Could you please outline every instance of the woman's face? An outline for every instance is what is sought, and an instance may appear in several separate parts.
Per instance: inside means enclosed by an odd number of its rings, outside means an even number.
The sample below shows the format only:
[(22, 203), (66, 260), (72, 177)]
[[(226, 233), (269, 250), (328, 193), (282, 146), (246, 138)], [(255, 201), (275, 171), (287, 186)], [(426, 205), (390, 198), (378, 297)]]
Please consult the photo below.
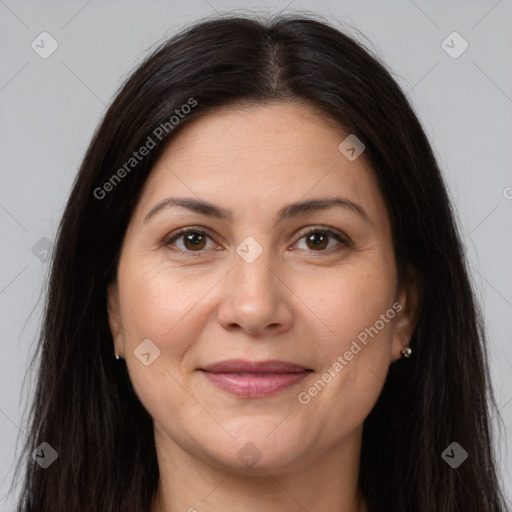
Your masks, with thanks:
[[(154, 420), (156, 449), (186, 453), (211, 464), (241, 471), (295, 471), (358, 439), (362, 425), (381, 392), (390, 363), (399, 358), (403, 340), (408, 343), (412, 332), (411, 305), (414, 301), (412, 285), (398, 289), (389, 217), (373, 173), (363, 154), (354, 159), (360, 146), (338, 147), (349, 134), (311, 113), (307, 106), (290, 102), (242, 109), (219, 109), (182, 127), (160, 158), (146, 183), (124, 239), (116, 283), (109, 288), (109, 321), (117, 350), (124, 359), (136, 393)], [(272, 360), (281, 364), (254, 365)]]

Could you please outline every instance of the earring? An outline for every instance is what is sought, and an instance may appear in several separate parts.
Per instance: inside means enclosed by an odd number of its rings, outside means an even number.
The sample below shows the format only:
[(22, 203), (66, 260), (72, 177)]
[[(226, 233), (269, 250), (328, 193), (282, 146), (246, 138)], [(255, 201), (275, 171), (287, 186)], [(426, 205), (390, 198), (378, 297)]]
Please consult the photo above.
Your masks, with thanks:
[(116, 350), (115, 349), (114, 347), (114, 355), (117, 361), (118, 360), (120, 359), (120, 357)]
[(405, 348), (401, 350), (402, 357), (405, 358), (409, 358), (412, 353), (412, 349), (410, 347), (406, 346), (405, 342), (402, 339), (402, 344), (404, 347)]

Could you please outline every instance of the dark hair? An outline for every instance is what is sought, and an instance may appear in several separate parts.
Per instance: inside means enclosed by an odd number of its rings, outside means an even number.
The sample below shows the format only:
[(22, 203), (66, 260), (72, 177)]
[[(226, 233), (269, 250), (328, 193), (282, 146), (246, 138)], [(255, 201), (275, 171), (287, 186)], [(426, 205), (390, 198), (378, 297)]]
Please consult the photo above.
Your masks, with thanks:
[[(499, 417), (490, 382), (483, 324), (468, 275), (463, 248), (443, 179), (426, 135), (409, 102), (385, 66), (360, 42), (326, 23), (302, 14), (272, 17), (267, 20), (241, 16), (220, 17), (195, 23), (158, 47), (124, 83), (97, 130), (88, 149), (63, 214), (53, 255), (41, 334), (36, 356), (40, 356), (37, 386), (30, 414), (29, 436), (24, 451), (25, 479), (18, 507), (22, 512), (67, 511), (140, 512), (149, 509), (159, 478), (151, 418), (134, 392), (124, 362), (113, 359), (113, 342), (107, 319), (106, 287), (116, 278), (117, 263), (126, 228), (145, 182), (164, 146), (178, 129), (215, 107), (282, 101), (305, 102), (321, 115), (336, 122), (365, 143), (365, 155), (375, 172), (389, 212), (396, 260), (401, 278), (409, 266), (417, 272), (421, 293), (421, 308), (411, 344), (415, 356), (392, 364), (378, 401), (364, 423), (359, 481), (370, 511), (414, 512), (498, 512), (505, 506), (492, 445), (492, 413)], [(46, 441), (58, 452), (58, 461), (43, 471), (31, 458), (33, 449)], [(456, 471), (440, 455), (455, 440), (470, 456)], [(126, 163), (155, 133), (164, 134), (156, 147), (129, 170)], [(182, 105), (197, 103), (175, 128), (170, 118)]]

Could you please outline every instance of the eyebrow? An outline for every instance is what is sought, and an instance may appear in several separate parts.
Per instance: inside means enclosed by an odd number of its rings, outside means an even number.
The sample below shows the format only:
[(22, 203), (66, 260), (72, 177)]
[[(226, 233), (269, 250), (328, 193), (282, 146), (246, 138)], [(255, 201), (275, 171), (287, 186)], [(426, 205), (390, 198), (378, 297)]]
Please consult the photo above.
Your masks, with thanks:
[[(284, 207), (277, 213), (276, 217), (277, 221), (280, 221), (297, 217), (315, 211), (320, 211), (330, 209), (334, 207), (341, 207), (349, 210), (357, 214), (368, 224), (372, 224), (366, 211), (358, 204), (346, 198), (340, 197), (329, 197), (302, 201), (292, 203)], [(169, 197), (161, 201), (151, 208), (143, 221), (145, 224), (159, 213), (173, 207), (182, 207), (199, 214), (206, 216), (223, 220), (232, 220), (233, 216), (233, 212), (206, 201), (192, 198), (185, 198)]]

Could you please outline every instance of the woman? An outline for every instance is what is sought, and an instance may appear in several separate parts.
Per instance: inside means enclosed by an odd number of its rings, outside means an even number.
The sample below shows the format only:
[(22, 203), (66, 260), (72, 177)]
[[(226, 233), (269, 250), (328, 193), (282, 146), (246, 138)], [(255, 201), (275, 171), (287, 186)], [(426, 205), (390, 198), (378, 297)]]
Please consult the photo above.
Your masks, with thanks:
[(64, 213), (56, 245), (40, 347), (41, 360), (26, 459), (25, 483), (19, 504), (20, 511), (132, 511), (165, 512), (181, 510), (307, 511), (480, 512), (506, 510), (492, 447), (491, 414), (497, 414), (488, 371), (485, 340), (449, 198), (426, 135), (407, 100), (387, 70), (356, 41), (322, 21), (302, 16), (261, 21), (237, 16), (198, 22), (162, 45), (126, 81), (105, 116), (87, 152)]

